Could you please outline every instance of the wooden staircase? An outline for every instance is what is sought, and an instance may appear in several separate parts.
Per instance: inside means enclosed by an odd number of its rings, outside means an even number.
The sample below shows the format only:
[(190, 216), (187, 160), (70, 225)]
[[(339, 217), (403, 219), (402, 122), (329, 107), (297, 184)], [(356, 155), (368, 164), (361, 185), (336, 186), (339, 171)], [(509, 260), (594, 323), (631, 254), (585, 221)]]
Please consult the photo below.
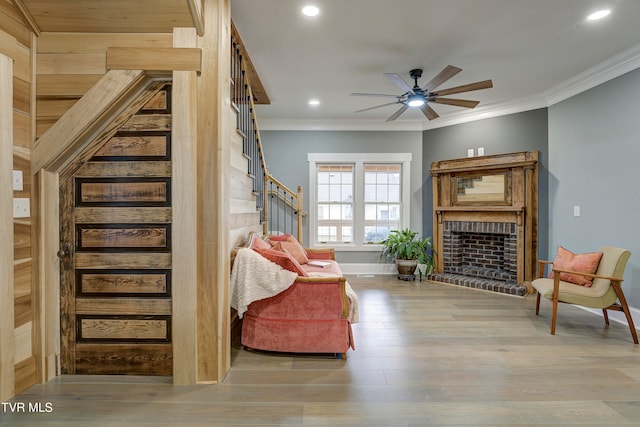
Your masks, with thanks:
[(297, 187), (297, 191), (292, 190), (269, 174), (263, 153), (263, 149), (254, 106), (254, 98), (247, 68), (246, 52), (236, 31), (232, 31), (231, 96), (237, 131), (232, 141), (231, 204), (232, 226), (231, 243), (236, 246), (251, 230), (264, 233), (292, 233), (300, 242), (302, 238), (302, 218), (305, 214), (302, 208), (302, 186)]

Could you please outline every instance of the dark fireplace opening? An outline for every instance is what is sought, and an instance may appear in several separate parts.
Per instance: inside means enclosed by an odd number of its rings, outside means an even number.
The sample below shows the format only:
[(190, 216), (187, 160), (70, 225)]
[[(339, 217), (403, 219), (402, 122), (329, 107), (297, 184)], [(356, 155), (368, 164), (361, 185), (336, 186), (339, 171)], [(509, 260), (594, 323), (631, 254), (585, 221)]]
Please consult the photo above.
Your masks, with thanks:
[(443, 228), (443, 260), (444, 274), (434, 274), (432, 279), (439, 281), (506, 293), (519, 295), (523, 295), (527, 292), (525, 287), (517, 284), (517, 241), (516, 224), (510, 223), (475, 222), (465, 221), (446, 221)]

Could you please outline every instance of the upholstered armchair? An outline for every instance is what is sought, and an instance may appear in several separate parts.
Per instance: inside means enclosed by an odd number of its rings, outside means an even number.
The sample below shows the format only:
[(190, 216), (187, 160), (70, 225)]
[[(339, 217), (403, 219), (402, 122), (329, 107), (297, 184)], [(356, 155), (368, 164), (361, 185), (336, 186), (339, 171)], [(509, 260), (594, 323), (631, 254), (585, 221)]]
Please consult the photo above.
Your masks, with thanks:
[[(621, 286), (626, 265), (631, 254), (627, 249), (605, 246), (600, 249), (602, 255), (595, 274), (573, 271), (552, 267), (553, 278), (544, 278), (545, 265), (554, 263), (550, 261), (539, 261), (539, 277), (533, 281), (532, 286), (537, 290), (536, 307), (536, 316), (539, 313), (541, 295), (552, 301), (551, 335), (555, 335), (558, 302), (578, 305), (586, 307), (602, 309), (606, 325), (610, 325), (607, 310), (623, 311), (625, 315), (635, 344), (638, 344), (638, 339), (629, 308)], [(588, 287), (568, 282), (562, 279), (568, 277), (575, 277), (575, 275), (591, 280), (592, 284)]]

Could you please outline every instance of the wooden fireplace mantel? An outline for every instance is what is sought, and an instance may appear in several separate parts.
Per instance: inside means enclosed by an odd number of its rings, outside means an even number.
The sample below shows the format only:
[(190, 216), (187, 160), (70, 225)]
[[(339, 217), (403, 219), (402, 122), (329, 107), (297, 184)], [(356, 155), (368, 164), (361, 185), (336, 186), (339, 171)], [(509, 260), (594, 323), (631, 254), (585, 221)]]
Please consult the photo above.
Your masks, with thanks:
[(527, 151), (485, 156), (455, 159), (433, 162), (430, 172), (433, 178), (433, 238), (436, 255), (435, 272), (443, 273), (444, 265), (442, 257), (444, 222), (449, 221), (504, 223), (514, 223), (517, 227), (517, 282), (528, 287), (534, 275), (538, 241), (538, 151)]

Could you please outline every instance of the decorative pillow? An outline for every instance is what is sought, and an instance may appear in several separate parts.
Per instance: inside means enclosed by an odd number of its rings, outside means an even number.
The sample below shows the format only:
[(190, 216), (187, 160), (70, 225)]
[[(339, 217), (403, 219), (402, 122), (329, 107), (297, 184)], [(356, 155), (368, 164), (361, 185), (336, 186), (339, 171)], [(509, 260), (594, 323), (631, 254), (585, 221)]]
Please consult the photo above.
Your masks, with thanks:
[(256, 233), (253, 233), (250, 240), (249, 245), (248, 247), (252, 249), (260, 248), (261, 249), (270, 249), (271, 245), (258, 236)]
[(286, 241), (290, 241), (290, 239), (295, 239), (292, 235), (287, 233), (288, 234), (278, 235), (270, 235), (269, 237), (269, 241), (277, 242)]
[(280, 248), (285, 249), (289, 253), (301, 264), (305, 264), (309, 262), (308, 255), (306, 251), (298, 241), (290, 235), (290, 239), (286, 241), (273, 241), (270, 238), (269, 242), (276, 250), (279, 245)]
[(283, 268), (294, 272), (298, 274), (299, 276), (308, 277), (308, 274), (295, 259), (295, 258), (288, 253), (285, 248), (281, 248), (284, 250), (272, 249), (274, 248), (265, 249), (255, 248), (254, 250), (261, 255), (267, 259), (279, 265)]
[[(559, 245), (557, 256), (553, 263), (553, 268), (573, 271), (581, 273), (595, 274), (598, 268), (599, 263), (604, 253), (600, 252), (576, 254)], [(578, 274), (560, 273), (560, 280), (571, 283), (588, 287), (592, 286), (592, 277), (584, 276)], [(552, 271), (549, 277), (553, 279), (554, 275)]]

